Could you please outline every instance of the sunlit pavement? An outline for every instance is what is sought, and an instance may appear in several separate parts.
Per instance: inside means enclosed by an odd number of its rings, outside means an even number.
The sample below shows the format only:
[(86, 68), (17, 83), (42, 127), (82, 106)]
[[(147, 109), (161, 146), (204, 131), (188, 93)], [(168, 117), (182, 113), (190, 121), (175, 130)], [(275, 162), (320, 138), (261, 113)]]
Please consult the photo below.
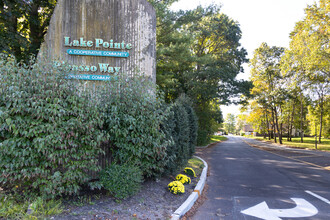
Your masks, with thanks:
[[(210, 167), (210, 175), (207, 181), (209, 188), (207, 194), (208, 199), (198, 210), (193, 219), (267, 219), (271, 220), (288, 219), (330, 219), (330, 171), (323, 168), (329, 161), (328, 159), (329, 153), (325, 152), (303, 151), (292, 149), (288, 149), (288, 151), (268, 150), (258, 148), (248, 145), (245, 141), (249, 142), (252, 145), (260, 145), (260, 147), (267, 147), (264, 143), (233, 136), (228, 136), (228, 140), (208, 149), (204, 149), (199, 155), (203, 157), (208, 163)], [(301, 158), (309, 158), (312, 162), (300, 161)], [(309, 155), (316, 152), (316, 155)]]

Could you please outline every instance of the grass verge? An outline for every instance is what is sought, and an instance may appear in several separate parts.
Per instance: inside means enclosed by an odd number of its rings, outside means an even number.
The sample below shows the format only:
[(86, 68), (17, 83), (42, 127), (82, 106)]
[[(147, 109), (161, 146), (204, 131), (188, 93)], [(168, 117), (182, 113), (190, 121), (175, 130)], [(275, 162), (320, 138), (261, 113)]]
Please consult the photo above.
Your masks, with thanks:
[(0, 219), (20, 219), (25, 220), (46, 219), (48, 216), (57, 215), (63, 212), (61, 201), (57, 200), (48, 200), (48, 201), (38, 198), (32, 201), (21, 201), (19, 202), (15, 200), (13, 196), (9, 195), (2, 194), (0, 193)]
[[(282, 143), (283, 141), (283, 144), (288, 146), (300, 148), (315, 149), (315, 138), (311, 137), (304, 137), (304, 141), (303, 143), (299, 142), (301, 141), (301, 138), (299, 137), (294, 137), (296, 138), (292, 138), (292, 142), (286, 140), (288, 139), (284, 138), (283, 137)], [(318, 142), (317, 146), (317, 150), (321, 150), (330, 151), (330, 139), (322, 139), (321, 142), (323, 143), (319, 144)], [(270, 141), (267, 139), (262, 138), (264, 137), (245, 136), (245, 137), (254, 139), (261, 140)], [(274, 143), (274, 139), (269, 140)]]
[(198, 177), (201, 173), (204, 167), (204, 163), (200, 160), (196, 158), (192, 158), (190, 159), (189, 159), (186, 167), (188, 167), (192, 168), (195, 172)]
[(209, 141), (206, 145), (213, 144), (211, 143), (219, 142), (227, 140), (227, 137), (215, 135), (212, 135)]

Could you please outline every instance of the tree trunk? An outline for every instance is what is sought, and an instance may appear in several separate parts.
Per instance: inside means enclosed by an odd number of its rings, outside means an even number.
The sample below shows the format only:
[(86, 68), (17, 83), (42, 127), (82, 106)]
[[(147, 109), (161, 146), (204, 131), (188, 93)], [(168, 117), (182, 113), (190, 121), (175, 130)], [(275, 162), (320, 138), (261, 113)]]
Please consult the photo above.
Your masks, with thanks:
[(321, 110), (320, 115), (320, 124), (319, 139), (319, 143), (321, 143), (322, 130), (322, 126), (323, 122), (322, 124), (323, 120), (323, 97), (321, 98), (320, 107), (320, 112)]
[(280, 142), (282, 144), (283, 130), (283, 124), (281, 121), (280, 126), (280, 135), (281, 139)]
[(277, 142), (276, 132), (276, 128), (275, 117), (274, 108), (272, 106), (272, 116), (273, 124), (273, 128), (274, 140), (276, 144)]
[(267, 125), (264, 119), (264, 116), (262, 122), (263, 130), (262, 128), (263, 132), (263, 139), (266, 139), (266, 127)]
[(289, 141), (290, 131), (290, 120), (291, 114), (290, 116), (291, 112), (290, 109), (291, 111), (291, 105), (288, 112), (288, 116), (287, 120), (288, 118), (287, 125), (287, 141)]
[(290, 137), (289, 141), (292, 141), (292, 137), (293, 123), (294, 116), (295, 110), (295, 104), (293, 101), (293, 106), (291, 116), (290, 132)]
[(277, 132), (279, 140), (279, 143), (282, 144), (282, 134), (281, 136), (282, 131), (280, 130), (278, 120), (278, 116), (277, 111), (275, 106), (274, 108), (275, 120), (276, 124)]
[(316, 150), (317, 148), (317, 124), (316, 123), (317, 123), (315, 119), (315, 148)]
[(301, 103), (300, 116), (301, 118), (300, 129), (301, 143), (303, 143), (303, 139), (304, 135), (303, 130), (303, 119), (304, 121), (303, 116), (303, 99), (302, 97), (303, 95), (301, 91)]
[(270, 125), (268, 118), (268, 114), (266, 110), (266, 121), (267, 125), (268, 137), (270, 141), (271, 139)]
[(31, 8), (29, 16), (30, 34), (30, 38), (31, 44), (29, 48), (29, 55), (34, 55), (36, 56), (38, 52), (39, 47), (40, 48), (43, 36), (43, 31), (45, 30), (41, 30), (41, 26), (38, 13), (39, 6), (38, 3), (34, 3), (34, 1), (31, 6)]
[(12, 3), (8, 4), (8, 11), (12, 12), (11, 13), (11, 17), (7, 20), (10, 21), (7, 23), (8, 27), (9, 33), (14, 34), (14, 38), (12, 43), (11, 41), (10, 44), (12, 48), (12, 52), (16, 58), (16, 59), (21, 60), (22, 58), (22, 53), (19, 41), (19, 37), (20, 37), (17, 31), (18, 27), (18, 19), (14, 12), (15, 8), (15, 3)]

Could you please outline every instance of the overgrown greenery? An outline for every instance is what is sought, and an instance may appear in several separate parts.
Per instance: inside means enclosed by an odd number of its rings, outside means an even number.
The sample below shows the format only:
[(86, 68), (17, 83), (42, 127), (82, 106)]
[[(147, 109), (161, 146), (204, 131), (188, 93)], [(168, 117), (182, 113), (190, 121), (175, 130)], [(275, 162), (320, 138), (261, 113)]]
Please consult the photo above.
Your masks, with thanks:
[(14, 55), (19, 60), (28, 63), (31, 55), (36, 56), (43, 40), (45, 34), (46, 34), (49, 23), (57, 1), (55, 0), (36, 0), (32, 1), (18, 0), (0, 0), (0, 52)]
[(222, 13), (220, 7), (212, 5), (208, 7), (198, 7), (194, 10), (173, 12), (170, 9), (171, 4), (177, 0), (168, 0), (164, 1), (154, 0), (149, 0), (155, 7), (157, 14), (157, 84), (164, 93), (166, 102), (172, 102), (182, 94), (184, 93), (192, 99), (193, 106), (199, 121), (198, 137), (197, 141), (199, 145), (205, 145), (209, 139), (211, 135), (219, 129), (219, 124), (223, 122), (223, 118), (219, 106), (221, 104), (229, 104), (234, 97), (238, 98), (242, 95), (249, 96), (249, 90), (251, 86), (250, 82), (234, 79), (242, 70), (242, 63), (247, 62), (245, 49), (240, 45), (241, 31), (238, 23), (226, 15)]
[(45, 197), (53, 197), (63, 194), (72, 194), (77, 193), (81, 185), (89, 180), (88, 171), (97, 171), (101, 168), (97, 164), (98, 155), (102, 153), (100, 143), (104, 138), (101, 128), (102, 124), (101, 115), (93, 101), (91, 93), (81, 92), (79, 81), (65, 79), (65, 69), (58, 69), (49, 64), (35, 64), (31, 66), (26, 66), (22, 63), (18, 63), (12, 58), (1, 56), (0, 63), (0, 162), (1, 171), (0, 182), (6, 190), (17, 185), (21, 191), (29, 192), (33, 191)]
[(190, 99), (186, 96), (182, 95), (172, 104), (168, 105), (167, 109), (169, 117), (164, 121), (162, 125), (162, 129), (166, 135), (169, 140), (173, 140), (169, 144), (166, 151), (167, 156), (168, 160), (166, 164), (165, 172), (173, 174), (174, 173), (183, 167), (192, 156), (195, 152), (195, 148), (197, 139), (197, 131), (198, 127), (197, 122), (197, 117), (194, 112), (192, 108)]
[(104, 129), (112, 146), (113, 158), (118, 164), (125, 163), (131, 164), (140, 167), (146, 177), (153, 177), (159, 175), (164, 171), (164, 167), (166, 163), (166, 151), (169, 141), (165, 139), (165, 134), (159, 129), (161, 123), (167, 118), (167, 112), (162, 110), (163, 100), (161, 96), (157, 95), (155, 85), (142, 76), (128, 77), (123, 75), (117, 77), (116, 81), (110, 81), (99, 89), (100, 97), (99, 110), (103, 113)]
[(141, 187), (141, 183), (143, 182), (143, 174), (140, 168), (136, 166), (124, 164), (122, 165), (113, 164), (109, 167), (104, 169), (100, 172), (100, 181), (104, 188), (110, 192), (115, 198), (121, 199), (125, 199), (135, 194), (139, 191)]
[[(213, 5), (206, 7), (200, 6), (193, 10), (173, 12), (170, 8), (171, 4), (179, 0), (147, 0), (156, 8), (157, 16), (157, 84), (164, 93), (166, 102), (170, 103), (175, 101), (181, 94), (185, 94), (191, 98), (194, 110), (199, 119), (198, 140), (199, 145), (205, 144), (213, 133), (217, 131), (223, 120), (219, 104), (229, 104), (235, 98), (239, 98), (243, 95), (248, 96), (251, 83), (235, 79), (238, 73), (242, 72), (242, 63), (247, 62), (245, 49), (240, 45), (241, 31), (238, 23), (226, 15), (222, 13), (220, 7)], [(23, 60), (26, 64), (30, 55), (37, 55), (39, 49), (47, 30), (48, 25), (56, 4), (57, 0), (40, 0), (36, 1), (14, 0), (0, 0), (0, 51), (16, 56), (18, 60)]]
[[(167, 172), (173, 172), (181, 168), (194, 153), (197, 135), (197, 119), (188, 97), (182, 95), (173, 104), (166, 104), (154, 85), (149, 79), (142, 76), (129, 77), (123, 75), (117, 77), (115, 81), (110, 81), (97, 86), (96, 90), (83, 86), (80, 81), (68, 79), (66, 74), (67, 70), (65, 66), (59, 67), (41, 61), (36, 64), (29, 66), (16, 62), (14, 58), (2, 56), (0, 67), (0, 162), (1, 169), (0, 184), (8, 193), (13, 189), (27, 196), (31, 195), (52, 198), (65, 194), (77, 194), (82, 184), (88, 183), (90, 179), (89, 171), (100, 171), (99, 155), (104, 153), (101, 147), (106, 143), (113, 155), (108, 159), (129, 170), (126, 166), (134, 166), (141, 171), (144, 177), (157, 177)], [(94, 188), (99, 186), (94, 182), (89, 185)]]
[[(15, 200), (11, 197), (6, 195), (2, 195), (0, 191), (0, 218), (9, 219), (19, 219), (28, 220), (41, 219), (45, 219), (50, 216), (59, 214), (63, 212), (62, 203), (58, 200), (50, 200), (46, 201), (39, 197), (33, 200), (24, 198), (20, 201)], [(26, 211), (29, 210), (29, 212)]]

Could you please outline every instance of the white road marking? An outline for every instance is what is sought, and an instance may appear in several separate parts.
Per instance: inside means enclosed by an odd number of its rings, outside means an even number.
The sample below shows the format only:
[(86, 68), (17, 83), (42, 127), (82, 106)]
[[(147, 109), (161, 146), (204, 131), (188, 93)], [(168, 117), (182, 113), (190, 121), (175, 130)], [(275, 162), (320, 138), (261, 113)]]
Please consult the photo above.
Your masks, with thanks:
[(306, 190), (305, 192), (317, 198), (326, 203), (330, 205), (330, 201), (328, 199), (324, 198), (323, 197), (316, 194), (310, 191)]
[(297, 218), (310, 217), (315, 215), (319, 212), (318, 211), (313, 205), (304, 199), (298, 198), (290, 198), (298, 205), (294, 208), (290, 209), (270, 209), (265, 201), (247, 209), (241, 211), (241, 213), (252, 216), (260, 218), (266, 220), (281, 220), (280, 216), (281, 217), (286, 218)]

